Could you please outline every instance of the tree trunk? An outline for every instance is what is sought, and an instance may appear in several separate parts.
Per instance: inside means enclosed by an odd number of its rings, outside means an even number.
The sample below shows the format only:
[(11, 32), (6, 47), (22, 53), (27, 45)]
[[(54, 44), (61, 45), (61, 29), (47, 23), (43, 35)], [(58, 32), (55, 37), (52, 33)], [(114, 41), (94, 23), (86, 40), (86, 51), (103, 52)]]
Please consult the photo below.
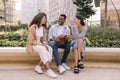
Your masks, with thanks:
[(107, 21), (107, 0), (105, 0), (105, 15), (104, 24), (103, 33), (103, 37), (104, 37), (106, 33)]
[(5, 28), (5, 32), (7, 30), (6, 23), (6, 0), (1, 0), (3, 1), (4, 9), (4, 16)]

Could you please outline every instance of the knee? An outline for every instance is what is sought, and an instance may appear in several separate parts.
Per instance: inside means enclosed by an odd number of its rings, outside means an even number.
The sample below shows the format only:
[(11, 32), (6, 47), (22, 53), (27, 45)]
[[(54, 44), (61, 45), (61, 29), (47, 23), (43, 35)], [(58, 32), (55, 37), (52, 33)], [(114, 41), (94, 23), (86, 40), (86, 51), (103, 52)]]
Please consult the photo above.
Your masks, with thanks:
[(81, 42), (84, 40), (82, 39), (76, 39)]
[(51, 40), (50, 45), (52, 47), (56, 45), (56, 42), (52, 41)]
[(80, 43), (82, 46), (83, 40), (81, 39), (77, 39), (79, 45)]

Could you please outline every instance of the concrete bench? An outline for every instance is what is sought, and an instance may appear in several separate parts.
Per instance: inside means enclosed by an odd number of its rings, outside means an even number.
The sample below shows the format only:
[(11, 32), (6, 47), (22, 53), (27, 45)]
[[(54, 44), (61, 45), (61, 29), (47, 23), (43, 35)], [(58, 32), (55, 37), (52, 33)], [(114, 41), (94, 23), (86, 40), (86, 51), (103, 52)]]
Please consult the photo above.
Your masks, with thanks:
[[(37, 53), (35, 52), (31, 54), (27, 54), (25, 48), (26, 47), (0, 47), (0, 62), (18, 62), (16, 63), (21, 62), (23, 63), (24, 62), (36, 63), (35, 62), (39, 61), (39, 57)], [(104, 61), (113, 62), (119, 62), (120, 64), (120, 48), (86, 48), (84, 61), (99, 61), (106, 62)], [(73, 56), (72, 51), (71, 49), (70, 54), (68, 57), (68, 61), (73, 61)], [(57, 50), (59, 51), (59, 54), (61, 57), (64, 50), (62, 49)]]

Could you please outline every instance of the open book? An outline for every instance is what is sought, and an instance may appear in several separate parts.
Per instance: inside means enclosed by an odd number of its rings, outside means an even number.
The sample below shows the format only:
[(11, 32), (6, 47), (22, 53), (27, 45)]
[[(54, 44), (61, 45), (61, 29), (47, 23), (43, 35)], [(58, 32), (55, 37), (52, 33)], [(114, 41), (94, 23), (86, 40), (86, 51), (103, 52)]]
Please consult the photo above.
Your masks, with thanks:
[[(57, 42), (64, 42), (68, 40), (73, 39), (73, 35), (60, 35), (54, 40)], [(91, 45), (90, 41), (87, 37), (83, 38), (85, 39), (88, 45)]]
[(63, 42), (73, 38), (73, 36), (71, 35), (66, 35), (62, 34), (64, 35), (60, 35), (54, 40), (57, 42)]

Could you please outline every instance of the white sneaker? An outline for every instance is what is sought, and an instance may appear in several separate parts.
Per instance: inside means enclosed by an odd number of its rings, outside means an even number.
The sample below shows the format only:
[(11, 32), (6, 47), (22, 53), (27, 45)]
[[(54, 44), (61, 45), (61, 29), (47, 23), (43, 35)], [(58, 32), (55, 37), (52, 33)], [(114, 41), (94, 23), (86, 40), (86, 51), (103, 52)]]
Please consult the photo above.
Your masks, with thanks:
[(66, 70), (70, 70), (71, 68), (64, 63), (62, 63), (62, 65)]
[(50, 69), (48, 69), (46, 73), (46, 75), (53, 78), (57, 78), (57, 75)]
[(66, 71), (64, 67), (61, 65), (59, 65), (58, 68), (59, 73), (61, 74), (65, 72)]
[(37, 73), (42, 74), (43, 72), (40, 66), (38, 64), (34, 69)]

